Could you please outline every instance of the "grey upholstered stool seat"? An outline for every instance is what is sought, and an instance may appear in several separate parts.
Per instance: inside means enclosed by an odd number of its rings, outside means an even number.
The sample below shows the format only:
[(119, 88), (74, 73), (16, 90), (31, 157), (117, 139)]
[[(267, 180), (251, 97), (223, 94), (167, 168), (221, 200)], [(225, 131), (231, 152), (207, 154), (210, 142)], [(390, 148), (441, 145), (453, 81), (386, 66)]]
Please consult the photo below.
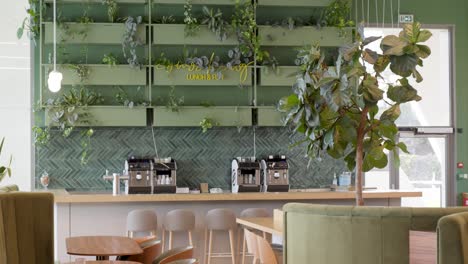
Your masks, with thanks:
[[(241, 218), (246, 218), (265, 217), (270, 217), (271, 215), (267, 209), (263, 208), (250, 208), (243, 210), (240, 215)], [(243, 236), (243, 228), (239, 228), (238, 231), (237, 246), (238, 250), (240, 249), (239, 244), (242, 239), (242, 249), (241, 254), (242, 264), (246, 263), (245, 262), (246, 250), (246, 238), (244, 234)], [(266, 233), (263, 233), (263, 236), (266, 237)], [(252, 254), (249, 255), (252, 256)]]
[[(236, 221), (236, 217), (235, 213), (231, 210), (227, 209), (212, 209), (206, 214), (205, 221), (206, 225), (205, 234), (205, 250), (206, 264), (211, 264), (212, 257), (231, 257), (232, 261), (232, 264), (236, 263), (235, 259), (234, 238), (234, 232), (237, 227)], [(228, 232), (229, 235), (230, 253), (212, 253), (213, 235), (213, 231), (219, 231)]]
[(156, 213), (152, 210), (134, 210), (129, 212), (127, 216), (127, 236), (134, 237), (135, 233), (145, 232), (149, 232), (151, 236), (157, 237), (157, 217)]
[(168, 250), (172, 249), (173, 245), (173, 232), (187, 232), (188, 235), (189, 245), (193, 246), (192, 232), (195, 228), (195, 216), (193, 212), (189, 210), (177, 209), (179, 210), (173, 210), (167, 213), (165, 218), (163, 231), (162, 235), (163, 239), (163, 246), (165, 246), (165, 239), (166, 231), (169, 232)]

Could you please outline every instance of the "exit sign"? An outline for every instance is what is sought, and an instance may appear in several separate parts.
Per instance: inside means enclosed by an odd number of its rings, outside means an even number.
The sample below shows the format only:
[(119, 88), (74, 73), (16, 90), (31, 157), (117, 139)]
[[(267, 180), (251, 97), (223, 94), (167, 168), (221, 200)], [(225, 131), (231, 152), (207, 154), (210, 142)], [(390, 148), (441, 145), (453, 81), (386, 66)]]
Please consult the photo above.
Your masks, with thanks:
[(399, 22), (402, 23), (413, 23), (414, 21), (414, 15), (410, 14), (400, 14), (399, 17)]

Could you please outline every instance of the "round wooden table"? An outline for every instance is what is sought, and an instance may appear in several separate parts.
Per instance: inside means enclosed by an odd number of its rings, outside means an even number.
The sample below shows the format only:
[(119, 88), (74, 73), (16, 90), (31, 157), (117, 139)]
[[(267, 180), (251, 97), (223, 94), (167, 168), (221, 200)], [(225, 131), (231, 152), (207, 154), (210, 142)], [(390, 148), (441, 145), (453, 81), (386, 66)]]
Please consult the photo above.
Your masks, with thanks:
[(78, 237), (71, 237), (66, 239), (66, 246), (68, 255), (89, 256), (96, 256), (96, 260), (108, 260), (110, 256), (136, 255), (143, 253), (143, 251), (136, 241), (128, 237), (108, 236), (82, 236)]

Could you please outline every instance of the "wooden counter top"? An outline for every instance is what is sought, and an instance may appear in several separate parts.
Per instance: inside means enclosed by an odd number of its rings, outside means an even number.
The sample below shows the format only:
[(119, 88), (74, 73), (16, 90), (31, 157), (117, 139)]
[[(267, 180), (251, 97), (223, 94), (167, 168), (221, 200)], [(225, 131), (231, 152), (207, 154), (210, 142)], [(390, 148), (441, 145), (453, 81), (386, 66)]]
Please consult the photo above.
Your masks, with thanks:
[[(231, 193), (215, 194), (157, 194), (153, 195), (147, 194), (120, 195), (114, 196), (111, 194), (70, 194), (65, 191), (53, 191), (55, 198), (55, 203), (111, 203), (134, 202), (206, 202), (229, 201), (293, 201), (316, 200), (344, 200), (355, 199), (355, 192), (334, 192), (330, 191), (314, 192), (298, 192), (276, 193), (241, 193), (235, 194)], [(365, 191), (363, 195), (365, 199), (386, 199), (408, 197), (423, 197), (421, 192), (408, 191), (390, 190), (388, 191)]]

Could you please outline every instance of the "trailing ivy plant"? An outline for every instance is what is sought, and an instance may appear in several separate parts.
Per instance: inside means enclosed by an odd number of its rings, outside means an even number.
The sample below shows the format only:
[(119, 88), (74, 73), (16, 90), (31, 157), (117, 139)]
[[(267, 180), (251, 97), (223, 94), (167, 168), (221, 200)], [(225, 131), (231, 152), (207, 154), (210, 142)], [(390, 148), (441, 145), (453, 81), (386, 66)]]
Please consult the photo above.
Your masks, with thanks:
[(210, 129), (214, 127), (219, 125), (219, 123), (211, 118), (205, 117), (205, 119), (204, 117), (200, 123), (200, 127), (202, 128), (202, 132), (205, 133)]
[(138, 38), (137, 33), (138, 29), (138, 25), (142, 23), (142, 18), (143, 17), (139, 16), (135, 18), (131, 17), (127, 17), (125, 23), (125, 32), (123, 36), (122, 48), (124, 57), (126, 58), (129, 65), (133, 68), (140, 68), (141, 64), (139, 61), (137, 54), (137, 48), (143, 44), (141, 40)]
[[(0, 165), (0, 182), (3, 180), (6, 175), (8, 175), (10, 178), (12, 173), (11, 169), (12, 157), (11, 155), (9, 161), (8, 165)], [(5, 138), (2, 138), (1, 142), (0, 143), (0, 155), (1, 155), (4, 144)]]
[(103, 56), (102, 62), (103, 64), (107, 64), (110, 67), (115, 67), (117, 64), (117, 59), (112, 53), (108, 53)]
[[(78, 91), (74, 88), (69, 92), (56, 99), (49, 99), (46, 103), (44, 107), (47, 112), (48, 116), (51, 121), (47, 127), (33, 127), (33, 131), (36, 145), (44, 145), (48, 143), (50, 139), (50, 132), (52, 128), (58, 128), (63, 137), (67, 138), (74, 131), (76, 124), (89, 124), (92, 119), (92, 116), (87, 109), (88, 106), (100, 104), (103, 100), (100, 94), (88, 91), (85, 87), (81, 87)], [(82, 132), (82, 138), (81, 142), (82, 148), (81, 163), (86, 164), (88, 160), (88, 155), (90, 138), (94, 133), (92, 129), (88, 128), (86, 132)]]
[(116, 0), (102, 0), (102, 4), (107, 6), (107, 14), (109, 22), (113, 23), (117, 20), (118, 12), (119, 8), (117, 3)]
[(204, 17), (201, 23), (201, 24), (209, 26), (208, 27), (208, 29), (212, 31), (220, 41), (222, 41), (226, 40), (228, 36), (227, 32), (228, 22), (224, 20), (223, 15), (223, 14), (219, 8), (216, 10), (212, 8), (208, 8), (207, 6), (203, 6), (202, 10), (203, 12)]
[(41, 8), (44, 9), (45, 5), (41, 6), (40, 1), (41, 0), (28, 0), (29, 6), (30, 7), (26, 9), (27, 17), (25, 17), (17, 31), (17, 39), (21, 39), (24, 34), (25, 29), (28, 33), (29, 38), (35, 42), (36, 38), (39, 37), (40, 33), (40, 18)]
[(186, 1), (184, 5), (184, 14), (185, 32), (185, 36), (192, 36), (196, 34), (199, 30), (200, 26), (200, 24), (198, 20), (192, 13), (192, 7), (191, 0), (186, 0)]
[[(301, 71), (293, 88), (293, 94), (280, 100), (279, 110), (286, 113), (286, 121), (294, 128), (295, 132), (305, 136), (301, 142), (306, 143), (306, 152), (311, 159), (319, 157), (325, 152), (335, 159), (344, 159), (349, 169), (356, 170), (356, 205), (363, 205), (362, 190), (362, 173), (375, 168), (385, 168), (388, 162), (386, 151), (392, 152), (398, 164), (398, 150), (408, 152), (404, 143), (395, 141), (398, 129), (395, 123), (401, 114), (400, 105), (408, 102), (422, 100), (416, 89), (410, 84), (410, 77), (417, 82), (424, 80), (417, 69), (431, 53), (430, 48), (422, 43), (427, 41), (432, 35), (428, 30), (422, 30), (419, 23), (405, 25), (399, 36), (389, 35), (382, 39), (380, 52), (366, 47), (381, 37), (364, 37), (362, 26), (356, 38), (356, 42), (342, 49), (334, 69), (324, 64), (325, 59), (318, 48), (312, 47), (307, 53), (303, 52), (297, 56), (301, 63)], [(390, 84), (381, 74), (388, 68), (400, 79)], [(388, 106), (381, 110), (381, 104)]]

